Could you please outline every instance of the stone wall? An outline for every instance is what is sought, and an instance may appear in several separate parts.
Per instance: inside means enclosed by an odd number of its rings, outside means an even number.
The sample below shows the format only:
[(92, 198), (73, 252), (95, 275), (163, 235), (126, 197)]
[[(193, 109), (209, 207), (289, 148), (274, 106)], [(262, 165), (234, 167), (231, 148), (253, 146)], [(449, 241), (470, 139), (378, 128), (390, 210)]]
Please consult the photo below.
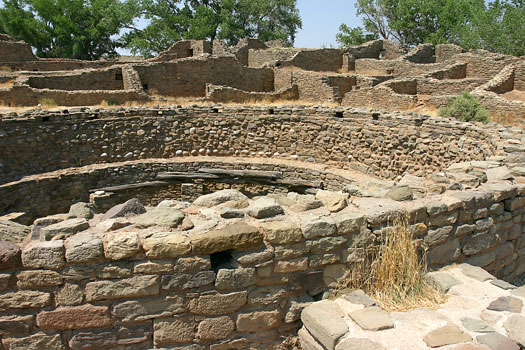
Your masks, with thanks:
[(178, 60), (173, 62), (134, 66), (140, 77), (142, 84), (151, 93), (174, 97), (205, 97), (206, 84), (223, 85), (246, 91), (261, 92), (269, 92), (274, 90), (273, 70), (262, 68), (250, 68), (242, 66), (234, 57), (211, 57), (209, 58), (191, 58)]
[(278, 101), (295, 100), (299, 98), (298, 88), (296, 84), (273, 92), (250, 92), (224, 86), (218, 86), (210, 84), (207, 84), (206, 89), (206, 95), (205, 100), (217, 102), (236, 103), (248, 103), (261, 102), (270, 103)]
[(153, 58), (148, 61), (155, 62), (168, 62), (176, 60), (182, 58), (197, 56), (203, 54), (211, 54), (212, 52), (211, 46), (210, 42), (202, 40), (183, 40), (175, 43), (168, 49), (160, 53), (154, 58)]
[[(312, 182), (319, 185), (316, 187), (337, 191), (354, 180), (343, 174), (337, 174), (329, 169), (320, 169), (295, 161), (289, 161), (285, 164), (269, 160), (253, 158), (213, 160), (204, 157), (187, 160), (152, 160), (76, 168), (43, 174), (0, 185), (0, 213), (17, 212), (24, 212), (30, 220), (67, 211), (70, 206), (77, 202), (88, 202), (91, 190), (108, 187), (158, 181), (157, 175), (162, 172), (181, 172), (188, 173), (197, 172), (200, 168), (243, 169), (281, 172), (283, 177), (287, 179)], [(257, 187), (258, 182), (222, 181), (187, 179), (183, 181), (167, 182), (149, 190), (144, 186), (137, 189), (115, 192), (105, 203), (119, 204), (137, 195), (145, 205), (159, 204), (155, 198), (162, 198), (156, 193), (162, 193), (166, 187), (171, 187), (172, 197), (181, 200), (194, 200), (195, 196), (182, 196), (181, 188), (182, 184), (200, 183), (203, 187), (194, 193), (198, 196), (226, 188), (237, 188), (253, 195), (260, 195), (277, 192), (288, 192), (293, 186), (288, 186), (286, 181), (276, 182), (270, 186)]]
[(26, 175), (83, 165), (139, 159), (180, 157), (201, 155), (232, 156), (259, 155), (281, 159), (293, 159), (347, 168), (354, 162), (367, 165), (368, 173), (385, 178), (392, 178), (408, 172), (419, 175), (438, 170), (455, 162), (474, 159), (482, 160), (493, 154), (494, 150), (489, 134), (470, 124), (444, 119), (394, 113), (381, 113), (347, 109), (267, 107), (216, 107), (161, 108), (132, 108), (116, 110), (47, 112), (30, 114), (20, 118), (0, 118), (0, 166), (0, 177), (3, 182)]
[(124, 88), (122, 67), (119, 67), (106, 69), (85, 71), (79, 71), (74, 73), (64, 74), (53, 74), (37, 76), (29, 76), (27, 79), (27, 83), (30, 87), (40, 89), (50, 89), (71, 91), (80, 90), (121, 90)]
[[(208, 212), (202, 227), (189, 230), (174, 229), (183, 218), (200, 224), (195, 209), (182, 211), (171, 207), (152, 209), (143, 216), (123, 219), (131, 226), (104, 233), (94, 220), (74, 219), (77, 235), (63, 231), (65, 240), (33, 241), (22, 249), (5, 242), (1, 245), (3, 259), (0, 289), (0, 321), (2, 325), (2, 344), (9, 349), (44, 348), (82, 350), (112, 348), (146, 349), (185, 346), (198, 350), (237, 349), (270, 349), (282, 336), (301, 327), (300, 316), (303, 308), (337, 286), (338, 279), (363, 259), (365, 249), (380, 242), (391, 226), (392, 219), (404, 211), (410, 219), (411, 228), (428, 247), (428, 259), (431, 269), (452, 263), (466, 262), (483, 267), (497, 277), (508, 280), (525, 271), (525, 242), (522, 230), (525, 201), (525, 186), (494, 183), (474, 191), (449, 192), (441, 196), (403, 204), (386, 199), (352, 198), (340, 193), (318, 192), (316, 196), (284, 195), (250, 200), (228, 194), (249, 206), (236, 211), (247, 217), (239, 219), (228, 219), (218, 215), (228, 204), (212, 207), (225, 201), (228, 196), (218, 195), (196, 200), (193, 207)], [(151, 226), (146, 218), (156, 212), (177, 213), (179, 220), (172, 228)], [(53, 219), (64, 227), (74, 224), (63, 215), (40, 220), (40, 232), (61, 232), (49, 226)]]
[(0, 63), (13, 62), (22, 62), (36, 60), (36, 58), (32, 51), (31, 46), (22, 41), (15, 41), (11, 38), (4, 34), (0, 34)]

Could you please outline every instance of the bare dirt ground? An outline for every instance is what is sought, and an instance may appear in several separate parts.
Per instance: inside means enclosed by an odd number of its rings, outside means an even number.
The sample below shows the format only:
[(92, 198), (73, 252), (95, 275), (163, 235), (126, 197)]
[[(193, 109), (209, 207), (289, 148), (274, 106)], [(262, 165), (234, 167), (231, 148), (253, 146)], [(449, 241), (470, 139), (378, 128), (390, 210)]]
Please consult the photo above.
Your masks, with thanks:
[(513, 90), (511, 91), (501, 95), (500, 96), (507, 100), (509, 100), (520, 101), (525, 102), (525, 91), (515, 90)]

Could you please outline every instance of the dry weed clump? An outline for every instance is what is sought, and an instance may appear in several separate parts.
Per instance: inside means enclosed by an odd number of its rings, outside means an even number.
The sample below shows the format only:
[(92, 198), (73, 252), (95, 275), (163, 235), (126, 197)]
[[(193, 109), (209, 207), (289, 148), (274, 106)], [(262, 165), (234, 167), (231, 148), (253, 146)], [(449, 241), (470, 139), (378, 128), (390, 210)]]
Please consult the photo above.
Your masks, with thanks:
[(295, 336), (290, 336), (286, 338), (285, 338), (283, 342), (280, 344), (274, 347), (274, 350), (302, 350), (302, 347), (300, 343), (299, 337)]
[(433, 287), (426, 278), (425, 251), (414, 238), (413, 231), (408, 223), (406, 216), (400, 216), (393, 220), (393, 226), (382, 235), (379, 244), (368, 249), (362, 262), (355, 264), (339, 282), (336, 292), (351, 289), (362, 289), (375, 300), (378, 305), (387, 311), (405, 311), (420, 307), (434, 308), (445, 301), (445, 296)]

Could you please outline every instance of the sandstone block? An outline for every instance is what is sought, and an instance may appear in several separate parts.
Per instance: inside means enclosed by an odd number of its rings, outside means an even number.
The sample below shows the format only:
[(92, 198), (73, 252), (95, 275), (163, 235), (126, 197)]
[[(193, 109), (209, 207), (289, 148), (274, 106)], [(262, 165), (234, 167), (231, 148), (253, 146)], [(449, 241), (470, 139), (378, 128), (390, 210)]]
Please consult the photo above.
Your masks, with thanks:
[(345, 213), (341, 213), (334, 216), (333, 218), (337, 228), (337, 230), (341, 235), (345, 235), (360, 231), (361, 227), (366, 226), (366, 218), (364, 214), (356, 212), (349, 212)]
[(247, 214), (255, 218), (260, 219), (271, 217), (282, 214), (284, 214), (284, 211), (280, 204), (275, 199), (267, 197), (262, 197), (253, 202), (246, 210)]
[(248, 313), (240, 314), (238, 315), (236, 323), (237, 330), (240, 332), (254, 332), (262, 330), (276, 328), (281, 324), (281, 315), (280, 311), (277, 310), (273, 311), (264, 311)]
[(519, 350), (520, 346), (510, 339), (503, 335), (499, 333), (495, 332), (484, 334), (476, 337), (479, 343), (486, 345), (491, 349), (506, 350)]
[(0, 311), (4, 311), (8, 309), (40, 308), (51, 304), (51, 295), (47, 293), (35, 291), (21, 291), (17, 292), (13, 292), (7, 293), (0, 295)]
[(339, 236), (332, 237), (326, 237), (310, 241), (310, 252), (315, 254), (317, 253), (321, 253), (330, 252), (342, 248), (347, 242), (346, 238)]
[(103, 257), (103, 247), (102, 240), (96, 236), (89, 234), (84, 234), (80, 233), (67, 240), (65, 245), (66, 251), (65, 256), (67, 261), (71, 263), (82, 263), (95, 261)]
[(136, 274), (155, 274), (172, 272), (174, 264), (170, 260), (160, 260), (156, 261), (148, 261), (136, 263), (132, 271)]
[(19, 246), (11, 242), (5, 241), (0, 241), (0, 271), (4, 271), (16, 269), (22, 265), (21, 260), (21, 250)]
[(215, 284), (217, 290), (223, 290), (242, 289), (255, 284), (256, 280), (256, 275), (255, 268), (237, 268), (235, 269), (220, 269), (217, 273)]
[(489, 325), (489, 324), (482, 320), (467, 317), (461, 319), (463, 327), (469, 331), (480, 333), (484, 333), (495, 332), (495, 329)]
[(236, 223), (227, 226), (221, 229), (215, 229), (202, 234), (190, 235), (193, 252), (200, 254), (210, 254), (233, 249), (234, 250), (241, 250), (259, 246), (263, 240), (263, 235), (255, 227), (242, 223)]
[(447, 293), (450, 289), (452, 287), (456, 285), (463, 284), (450, 274), (445, 272), (434, 272), (429, 274), (428, 272), (427, 277), (432, 285), (442, 292)]
[(112, 322), (108, 311), (108, 307), (103, 306), (81, 305), (83, 306), (71, 307), (61, 307), (53, 311), (39, 313), (36, 318), (37, 325), (43, 330), (56, 330), (77, 329), (100, 328), (110, 326)]
[(470, 265), (468, 264), (460, 264), (459, 266), (461, 270), (462, 273), (466, 276), (477, 280), (483, 282), (489, 280), (495, 279), (496, 278), (483, 269), (479, 267)]
[(48, 287), (57, 286), (62, 284), (62, 276), (58, 273), (54, 271), (42, 270), (33, 270), (29, 271), (23, 271), (17, 274), (17, 287), (20, 289), (32, 289), (42, 287)]
[(47, 335), (43, 333), (38, 333), (28, 337), (22, 338), (9, 338), (3, 339), (3, 344), (5, 344), (9, 350), (45, 350), (49, 349), (58, 350), (64, 350), (66, 349), (63, 343), (62, 343), (60, 335)]
[(289, 221), (273, 221), (260, 224), (262, 229), (264, 233), (265, 239), (271, 243), (278, 244), (286, 244), (296, 242), (303, 240), (303, 236), (299, 227), (293, 223)]
[(42, 228), (40, 232), (42, 241), (48, 241), (56, 236), (67, 237), (79, 232), (83, 231), (89, 228), (89, 224), (87, 220), (79, 218), (70, 219), (54, 224), (47, 226)]
[(335, 348), (335, 350), (359, 350), (363, 349), (370, 350), (386, 350), (387, 348), (380, 344), (371, 340), (364, 338), (344, 338)]
[(68, 214), (68, 218), (77, 218), (90, 219), (94, 216), (93, 205), (88, 203), (80, 202), (70, 205), (70, 209)]
[(171, 275), (166, 275), (162, 276), (162, 289), (167, 290), (177, 289), (182, 290), (193, 288), (197, 288), (203, 286), (211, 284), (215, 281), (215, 273), (212, 271), (198, 271), (200, 272), (189, 274), (178, 273)]
[(325, 285), (331, 287), (335, 287), (340, 279), (342, 278), (347, 270), (346, 266), (342, 264), (337, 264), (335, 265), (330, 265), (326, 266), (323, 275), (323, 281)]
[(78, 305), (82, 303), (84, 297), (82, 289), (78, 285), (72, 284), (67, 284), (59, 290), (56, 294), (56, 300), (59, 306), (71, 306)]
[(393, 322), (389, 314), (388, 314), (378, 307), (376, 306), (372, 306), (363, 309), (352, 312), (349, 315), (352, 319), (355, 322), (363, 329), (369, 331), (378, 331), (393, 328), (394, 326)]
[(110, 300), (119, 298), (140, 297), (157, 295), (160, 289), (159, 278), (158, 276), (143, 275), (145, 276), (136, 276), (131, 278), (114, 281), (105, 281), (89, 282), (86, 286), (86, 297), (88, 301)]
[(349, 195), (346, 193), (342, 193), (320, 190), (316, 194), (316, 198), (322, 201), (327, 208), (331, 212), (338, 212), (345, 208), (348, 204), (348, 199)]
[(108, 243), (105, 250), (105, 255), (107, 259), (115, 260), (119, 260), (127, 258), (132, 256), (139, 252), (141, 247), (137, 233), (133, 232), (120, 232), (115, 235)]
[(298, 258), (290, 260), (285, 260), (277, 261), (274, 268), (274, 272), (283, 273), (289, 273), (299, 271), (304, 271), (308, 269), (308, 257), (303, 257), (305, 258)]
[(172, 316), (172, 315), (184, 312), (184, 298), (177, 296), (165, 296), (167, 297), (152, 299), (144, 299), (127, 301), (114, 305), (113, 310), (113, 315), (119, 318), (124, 322), (131, 322), (142, 321), (155, 318), (166, 317)]
[(207, 318), (200, 322), (198, 326), (197, 337), (199, 340), (205, 342), (218, 340), (227, 338), (235, 329), (235, 324), (231, 318), (227, 316), (212, 318)]
[(188, 343), (193, 341), (195, 334), (194, 327), (195, 329), (195, 324), (194, 320), (188, 317), (176, 318), (156, 319), (153, 324), (154, 336), (154, 343), (157, 345), (166, 345)]
[(302, 219), (301, 227), (303, 234), (306, 239), (311, 239), (317, 237), (322, 237), (334, 235), (337, 231), (337, 228), (335, 222), (332, 218), (328, 217), (321, 217), (309, 216)]
[(464, 332), (457, 326), (453, 324), (449, 323), (444, 326), (434, 330), (424, 336), (423, 340), (431, 347), (439, 347), (447, 345), (454, 344), (462, 342), (467, 342), (472, 340), (471, 336)]
[(267, 306), (273, 304), (277, 304), (281, 302), (289, 293), (281, 286), (276, 285), (274, 286), (267, 286), (254, 289), (249, 293), (248, 300), (248, 305)]
[(300, 296), (295, 296), (290, 299), (290, 304), (285, 314), (284, 321), (287, 323), (291, 323), (296, 321), (300, 319), (302, 310), (314, 302), (313, 298), (308, 295), (302, 295)]
[(520, 299), (510, 296), (506, 297), (501, 297), (491, 302), (487, 308), (488, 310), (499, 311), (506, 311), (516, 313), (520, 313), (522, 309), (523, 303)]
[(11, 278), (12, 275), (9, 273), (5, 274), (0, 274), (0, 291), (2, 291), (6, 290), (9, 286), (9, 285)]
[(241, 193), (240, 191), (232, 189), (228, 189), (209, 194), (198, 197), (194, 202), (194, 205), (204, 207), (212, 207), (226, 202), (233, 201), (241, 201), (248, 200), (248, 197)]
[(174, 270), (175, 272), (188, 273), (203, 271), (210, 270), (211, 268), (211, 262), (209, 256), (203, 256), (205, 257), (197, 256), (188, 257), (178, 258), (175, 265)]
[(302, 327), (298, 332), (298, 334), (301, 346), (303, 350), (325, 350), (325, 348), (318, 343), (308, 331), (305, 327)]
[(30, 229), (28, 226), (22, 225), (12, 221), (4, 220), (0, 220), (0, 241), (8, 241), (14, 243), (21, 243), (30, 233)]
[(23, 335), (26, 336), (30, 334), (31, 328), (34, 324), (34, 315), (22, 316), (13, 315), (11, 316), (4, 316), (0, 317), (0, 336), (6, 337), (11, 336), (19, 336)]
[(504, 324), (504, 326), (508, 333), (510, 338), (517, 343), (523, 347), (525, 347), (525, 317), (517, 315), (511, 315)]
[(185, 216), (185, 214), (181, 210), (169, 207), (161, 207), (159, 208), (154, 208), (143, 214), (142, 214), (135, 219), (135, 226), (139, 228), (145, 228), (153, 226), (159, 226), (171, 228), (175, 228), (181, 224)]
[(191, 250), (190, 240), (178, 233), (167, 232), (165, 233), (157, 233), (144, 240), (143, 247), (146, 253), (146, 256), (153, 259), (171, 259), (188, 254)]
[(65, 265), (64, 252), (64, 242), (61, 240), (55, 240), (57, 241), (37, 242), (37, 243), (28, 245), (22, 252), (22, 262), (24, 267), (33, 268), (41, 268), (58, 269)]
[(461, 248), (458, 240), (459, 239), (455, 238), (431, 249), (428, 253), (427, 257), (429, 265), (436, 264), (442, 265), (455, 260), (461, 256)]
[(328, 350), (334, 350), (340, 338), (348, 332), (348, 327), (342, 316), (342, 312), (337, 305), (333, 301), (324, 300), (310, 305), (303, 310), (301, 317), (304, 327)]
[(250, 266), (260, 264), (268, 261), (272, 259), (274, 253), (269, 249), (261, 249), (256, 251), (234, 252), (232, 255), (235, 260), (239, 263), (244, 266)]
[(188, 308), (193, 314), (211, 316), (217, 316), (231, 313), (239, 309), (246, 304), (248, 293), (244, 291), (242, 292), (238, 292), (226, 294), (222, 294), (204, 295), (189, 301)]

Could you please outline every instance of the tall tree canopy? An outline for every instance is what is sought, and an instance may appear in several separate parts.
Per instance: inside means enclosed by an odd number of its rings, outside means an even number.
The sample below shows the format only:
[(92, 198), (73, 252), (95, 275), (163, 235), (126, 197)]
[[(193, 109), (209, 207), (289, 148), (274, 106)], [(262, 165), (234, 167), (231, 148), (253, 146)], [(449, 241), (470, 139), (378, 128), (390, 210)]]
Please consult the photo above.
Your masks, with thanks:
[(125, 1), (109, 0), (3, 0), (3, 8), (0, 8), (0, 24), (1, 30), (18, 40), (24, 40), (35, 48), (37, 55), (41, 57), (55, 57), (85, 59), (90, 60), (99, 58), (103, 56), (117, 56), (116, 48), (122, 44), (114, 38), (124, 28), (132, 26), (137, 13), (137, 4), (132, 0)]
[(255, 37), (264, 40), (283, 39), (293, 44), (297, 30), (301, 28), (302, 23), (296, 4), (296, 0), (140, 0), (141, 15), (148, 21), (148, 25), (143, 29), (136, 29), (125, 34), (124, 40), (131, 51), (146, 56), (151, 56), (169, 47), (173, 42), (183, 39), (207, 40), (224, 39), (230, 44), (235, 44), (244, 37)]
[(363, 19), (363, 28), (352, 28), (342, 25), (336, 38), (342, 46), (358, 44), (368, 35), (394, 41), (405, 47), (414, 46), (423, 43), (456, 43), (466, 48), (481, 48), (503, 53), (523, 56), (525, 47), (525, 8), (523, 0), (495, 0), (487, 4), (482, 0), (358, 0), (356, 4), (358, 15)]

